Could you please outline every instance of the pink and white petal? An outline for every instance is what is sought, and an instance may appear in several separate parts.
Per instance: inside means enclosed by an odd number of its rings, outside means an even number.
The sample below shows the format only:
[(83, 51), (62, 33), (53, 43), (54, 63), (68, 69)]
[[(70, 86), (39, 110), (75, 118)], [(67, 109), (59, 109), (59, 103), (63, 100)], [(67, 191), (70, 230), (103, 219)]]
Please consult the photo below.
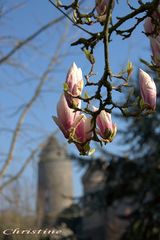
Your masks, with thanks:
[(73, 109), (69, 108), (69, 106), (68, 105), (65, 97), (63, 93), (61, 96), (61, 98), (57, 106), (57, 113), (59, 121), (63, 124), (66, 129), (70, 128), (73, 123), (75, 116), (75, 112), (74, 114)]
[(105, 130), (105, 124), (102, 118), (102, 115), (99, 114), (97, 117), (96, 122), (100, 130), (100, 131), (102, 134), (102, 136)]
[(85, 133), (84, 118), (86, 116), (84, 116), (77, 125), (75, 133), (76, 137), (76, 139), (82, 143), (84, 142), (85, 137)]
[(62, 132), (64, 134), (65, 138), (68, 138), (69, 136), (69, 131), (67, 131), (64, 127), (59, 121), (57, 117), (53, 116), (53, 119), (54, 121)]
[(92, 130), (93, 126), (92, 122), (92, 118), (87, 118), (83, 121), (86, 121), (84, 122), (85, 130), (85, 139), (84, 140), (86, 141), (91, 139), (93, 133)]

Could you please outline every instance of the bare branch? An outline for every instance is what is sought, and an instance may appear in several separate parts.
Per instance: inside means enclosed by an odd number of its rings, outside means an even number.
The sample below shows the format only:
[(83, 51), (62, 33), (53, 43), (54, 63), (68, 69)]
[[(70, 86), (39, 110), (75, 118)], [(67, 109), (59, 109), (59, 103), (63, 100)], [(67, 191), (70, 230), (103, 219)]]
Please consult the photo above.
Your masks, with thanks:
[(34, 150), (30, 152), (32, 153), (29, 155), (20, 169), (17, 173), (17, 174), (11, 177), (3, 183), (0, 187), (0, 191), (1, 191), (7, 186), (19, 178), (23, 173), (30, 162), (32, 161), (39, 150), (39, 147)]
[(60, 52), (61, 47), (64, 41), (64, 38), (62, 38), (58, 45), (56, 49), (56, 51), (50, 61), (46, 70), (41, 77), (39, 82), (35, 90), (33, 95), (26, 105), (25, 105), (19, 118), (15, 129), (13, 134), (9, 150), (7, 159), (6, 159), (4, 164), (0, 172), (0, 178), (4, 176), (13, 158), (14, 152), (18, 137), (27, 114), (39, 96), (43, 87), (45, 82), (47, 81), (49, 73), (53, 70), (53, 66), (57, 63)]
[(51, 21), (41, 27), (35, 32), (28, 37), (22, 41), (19, 41), (15, 47), (4, 56), (0, 59), (0, 64), (3, 64), (4, 63), (14, 54), (24, 46), (33, 40), (37, 37), (42, 33), (51, 27), (59, 22), (65, 18), (65, 16), (63, 15), (58, 18)]
[(1, 18), (7, 15), (8, 14), (12, 13), (11, 12), (16, 10), (22, 7), (26, 4), (27, 1), (24, 1), (24, 2), (16, 4), (12, 6), (6, 10), (4, 12), (3, 9), (1, 13), (0, 11), (0, 18)]
[(63, 15), (69, 19), (73, 24), (74, 25), (86, 33), (92, 36), (95, 34), (91, 32), (82, 27), (77, 24), (76, 23), (71, 17), (60, 8), (53, 2), (50, 0), (49, 1), (50, 3), (62, 13), (63, 13)]

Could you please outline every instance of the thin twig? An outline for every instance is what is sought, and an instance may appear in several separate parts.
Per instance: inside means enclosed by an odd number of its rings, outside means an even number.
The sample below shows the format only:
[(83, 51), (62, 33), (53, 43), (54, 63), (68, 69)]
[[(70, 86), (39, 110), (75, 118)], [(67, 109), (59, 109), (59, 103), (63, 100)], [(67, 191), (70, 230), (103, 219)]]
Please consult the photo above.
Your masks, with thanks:
[(31, 154), (29, 155), (20, 169), (15, 175), (11, 177), (3, 183), (0, 187), (0, 191), (2, 191), (5, 187), (9, 185), (19, 178), (23, 173), (28, 165), (34, 158), (36, 154), (39, 150), (39, 147), (37, 148), (31, 152)]
[(92, 36), (94, 36), (94, 33), (93, 33), (89, 31), (77, 24), (75, 22), (72, 18), (59, 7), (53, 2), (50, 0), (48, 1), (57, 9), (66, 17), (70, 20), (73, 24), (74, 25), (86, 33)]
[(62, 46), (62, 41), (64, 41), (63, 37), (62, 39), (63, 40), (59, 42), (57, 47), (56, 49), (56, 53), (53, 54), (53, 56), (50, 61), (46, 70), (41, 77), (40, 81), (37, 86), (32, 97), (31, 98), (25, 106), (19, 118), (14, 132), (12, 138), (9, 150), (7, 159), (6, 159), (4, 164), (0, 172), (0, 178), (2, 178), (5, 174), (13, 158), (13, 156), (14, 152), (18, 137), (27, 114), (37, 99), (41, 92), (43, 86), (46, 81), (47, 81), (49, 73), (53, 70), (52, 69), (53, 65), (57, 62), (59, 56), (60, 48), (61, 44)]
[(4, 63), (14, 54), (24, 46), (28, 44), (28, 43), (32, 41), (42, 33), (51, 27), (59, 22), (65, 18), (65, 16), (63, 15), (58, 18), (51, 21), (41, 27), (35, 32), (28, 37), (22, 41), (18, 41), (20, 42), (11, 50), (4, 56), (0, 59), (0, 64), (3, 64)]

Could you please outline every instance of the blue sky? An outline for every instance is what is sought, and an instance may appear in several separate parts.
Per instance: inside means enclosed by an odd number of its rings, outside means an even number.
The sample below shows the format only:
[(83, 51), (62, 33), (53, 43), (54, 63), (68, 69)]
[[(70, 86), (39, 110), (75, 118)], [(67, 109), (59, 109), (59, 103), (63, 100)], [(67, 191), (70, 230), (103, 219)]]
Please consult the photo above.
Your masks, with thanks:
[[(82, 68), (84, 74), (86, 74), (90, 66), (79, 47), (70, 47), (70, 44), (84, 33), (74, 27), (67, 19), (59, 24), (55, 28), (43, 33), (40, 37), (33, 42), (33, 46), (25, 47), (24, 51), (19, 51), (13, 57), (13, 61), (19, 61), (23, 62), (26, 68), (30, 69), (34, 72), (34, 76), (39, 75), (43, 72), (48, 62), (49, 57), (56, 48), (58, 42), (63, 34), (66, 27), (68, 34), (63, 48), (63, 52), (69, 52), (69, 55), (63, 59), (61, 63), (57, 65), (55, 72), (50, 76), (53, 81), (50, 81), (47, 88), (44, 88), (43, 93), (32, 109), (31, 113), (27, 118), (25, 122), (26, 126), (33, 125), (38, 129), (31, 129), (30, 136), (33, 140), (33, 147), (37, 142), (37, 138), (41, 139), (45, 135), (57, 130), (56, 126), (53, 122), (51, 116), (56, 114), (56, 105), (62, 91), (62, 84), (65, 79), (67, 71), (74, 60), (78, 66)], [(0, 84), (1, 88), (0, 93), (0, 108), (2, 108), (4, 114), (1, 117), (1, 126), (14, 128), (19, 114), (14, 114), (14, 109), (15, 111), (21, 102), (25, 102), (30, 98), (37, 83), (32, 75), (28, 73), (25, 75), (19, 70), (9, 66), (2, 66), (0, 70), (1, 74)], [(6, 16), (5, 22), (1, 26), (0, 30), (3, 35), (8, 35), (23, 39), (36, 30), (41, 25), (61, 15), (47, 0), (27, 0), (23, 7)], [(113, 72), (118, 72), (125, 67), (128, 61), (133, 61), (135, 69), (141, 65), (138, 58), (144, 58), (150, 61), (149, 42), (143, 33), (143, 23), (135, 31), (130, 39), (122, 41), (121, 37), (114, 35), (113, 40), (110, 45), (110, 61)], [(23, 140), (17, 144), (16, 161), (11, 165), (10, 170), (12, 172), (19, 168), (19, 162), (21, 163), (28, 152), (27, 137), (24, 132)], [(95, 70), (97, 74), (94, 80), (98, 80), (101, 76), (104, 64), (103, 59), (103, 44), (98, 44), (95, 54), (96, 60)], [(75, 196), (81, 194), (82, 190), (80, 182), (81, 173), (80, 168), (74, 167), (74, 192)], [(115, 22), (115, 16), (124, 16), (129, 10), (125, 2), (121, 0), (119, 5), (116, 4), (113, 14)], [(35, 185), (36, 174), (34, 170), (36, 167), (33, 163), (32, 166), (28, 167), (24, 175), (25, 178)], [(8, 150), (11, 135), (3, 132), (0, 139), (3, 153)], [(118, 136), (112, 144), (107, 145), (107, 150), (116, 153), (122, 150), (118, 143), (119, 139)], [(60, 132), (57, 136), (63, 143), (67, 143)], [(6, 53), (10, 48), (10, 43), (2, 49)], [(116, 124), (121, 128), (126, 127), (122, 121)], [(76, 151), (72, 144), (68, 148), (69, 151)], [(36, 52), (36, 47), (40, 49), (39, 53)], [(9, 6), (9, 0), (4, 7)], [(20, 4), (22, 1), (15, 0)], [(135, 0), (130, 2), (135, 4)], [(93, 31), (97, 30), (94, 26)], [(129, 26), (125, 24), (124, 28)], [(48, 91), (49, 86), (51, 90)]]

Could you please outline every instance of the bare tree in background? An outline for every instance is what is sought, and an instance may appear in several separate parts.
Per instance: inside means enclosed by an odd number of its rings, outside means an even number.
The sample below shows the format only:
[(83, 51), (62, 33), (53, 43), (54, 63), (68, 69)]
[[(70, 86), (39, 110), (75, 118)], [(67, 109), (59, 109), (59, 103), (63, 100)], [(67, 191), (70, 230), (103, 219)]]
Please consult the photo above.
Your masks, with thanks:
[[(4, 189), (20, 177), (28, 165), (36, 156), (44, 139), (50, 134), (44, 126), (41, 126), (40, 119), (42, 115), (33, 110), (43, 106), (45, 110), (45, 103), (43, 100), (43, 93), (50, 93), (54, 92), (56, 81), (54, 81), (54, 74), (59, 64), (65, 57), (69, 53), (63, 48), (67, 35), (67, 27), (64, 32), (64, 26), (63, 29), (63, 36), (58, 38), (59, 31), (58, 27), (58, 23), (64, 19), (64, 16), (60, 16), (40, 26), (34, 31), (27, 36), (21, 39), (5, 31), (3, 36), (2, 34), (0, 38), (0, 70), (1, 74), (0, 83), (0, 92), (3, 96), (0, 105), (0, 138), (2, 143), (0, 153), (0, 191), (4, 198)], [(12, 3), (6, 4), (2, 2), (0, 8), (0, 23), (1, 33), (4, 28), (9, 29), (6, 25), (8, 24), (8, 15), (12, 21), (12, 13), (20, 11), (27, 6), (27, 2), (21, 3), (13, 1)], [(30, 117), (34, 119), (34, 120), (31, 124)], [(49, 47), (51, 51), (47, 51)], [(51, 103), (52, 107), (55, 103)], [(26, 91), (28, 94), (26, 97)]]

